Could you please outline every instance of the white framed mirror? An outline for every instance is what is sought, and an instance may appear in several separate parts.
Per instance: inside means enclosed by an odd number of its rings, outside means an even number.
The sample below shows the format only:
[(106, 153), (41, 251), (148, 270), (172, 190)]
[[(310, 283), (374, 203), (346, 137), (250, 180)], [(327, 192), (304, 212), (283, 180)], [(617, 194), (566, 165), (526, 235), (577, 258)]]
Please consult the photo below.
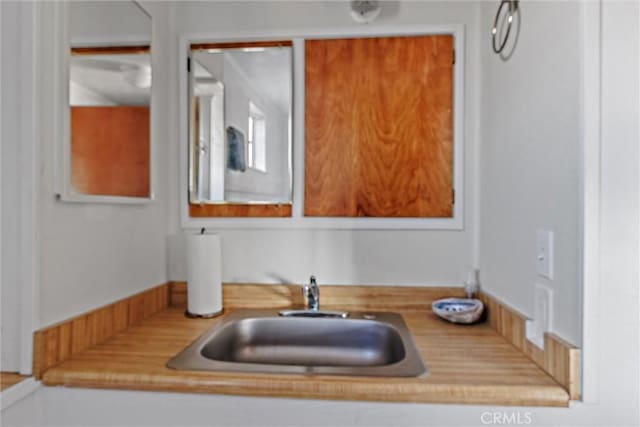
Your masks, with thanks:
[(96, 203), (147, 203), (153, 199), (153, 163), (151, 129), (152, 68), (151, 63), (151, 18), (139, 4), (133, 1), (112, 2), (72, 1), (66, 4), (67, 44), (65, 55), (65, 83), (64, 134), (59, 148), (58, 197), (62, 201)]
[(293, 83), (292, 44), (289, 40), (272, 42), (200, 43), (191, 45), (189, 81), (190, 93), (189, 203), (199, 205), (292, 205), (292, 93)]

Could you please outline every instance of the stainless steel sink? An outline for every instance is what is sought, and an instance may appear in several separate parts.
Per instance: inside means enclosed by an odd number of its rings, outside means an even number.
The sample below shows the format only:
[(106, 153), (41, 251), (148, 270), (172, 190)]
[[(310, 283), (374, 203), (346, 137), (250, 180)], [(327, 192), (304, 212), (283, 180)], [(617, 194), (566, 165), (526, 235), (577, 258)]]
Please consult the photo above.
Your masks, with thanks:
[(231, 313), (170, 361), (167, 365), (173, 369), (247, 372), (353, 375), (372, 376), (417, 376), (425, 373), (426, 369), (414, 344), (410, 333), (400, 314), (383, 312), (361, 313), (349, 313), (349, 318), (299, 317), (279, 317), (276, 311), (242, 310)]

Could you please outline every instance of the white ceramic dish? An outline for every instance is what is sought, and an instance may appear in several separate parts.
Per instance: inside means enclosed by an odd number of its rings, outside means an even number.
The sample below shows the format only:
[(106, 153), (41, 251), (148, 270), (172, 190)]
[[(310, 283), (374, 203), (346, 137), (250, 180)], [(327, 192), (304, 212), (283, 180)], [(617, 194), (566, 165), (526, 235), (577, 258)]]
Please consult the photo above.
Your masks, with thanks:
[(432, 303), (432, 309), (435, 314), (448, 321), (454, 323), (470, 324), (479, 320), (484, 310), (484, 304), (479, 299), (457, 298), (446, 298), (444, 299), (437, 300)]

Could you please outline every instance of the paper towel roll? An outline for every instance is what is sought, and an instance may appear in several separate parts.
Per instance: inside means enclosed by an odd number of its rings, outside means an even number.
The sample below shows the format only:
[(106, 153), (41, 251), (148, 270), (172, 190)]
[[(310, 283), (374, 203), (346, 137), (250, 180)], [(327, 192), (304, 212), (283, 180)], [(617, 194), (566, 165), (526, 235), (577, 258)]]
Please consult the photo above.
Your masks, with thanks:
[(221, 247), (220, 236), (216, 234), (187, 235), (187, 285), (188, 291), (187, 314), (199, 317), (211, 317), (222, 312), (221, 259)]

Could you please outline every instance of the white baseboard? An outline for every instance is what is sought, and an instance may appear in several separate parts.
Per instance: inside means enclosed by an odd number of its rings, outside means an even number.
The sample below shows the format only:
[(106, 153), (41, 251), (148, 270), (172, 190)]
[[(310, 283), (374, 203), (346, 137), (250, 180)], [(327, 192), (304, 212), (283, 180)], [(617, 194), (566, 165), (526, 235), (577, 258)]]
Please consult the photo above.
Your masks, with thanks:
[(4, 410), (15, 403), (31, 394), (41, 386), (41, 382), (32, 377), (24, 380), (0, 392), (0, 409)]

